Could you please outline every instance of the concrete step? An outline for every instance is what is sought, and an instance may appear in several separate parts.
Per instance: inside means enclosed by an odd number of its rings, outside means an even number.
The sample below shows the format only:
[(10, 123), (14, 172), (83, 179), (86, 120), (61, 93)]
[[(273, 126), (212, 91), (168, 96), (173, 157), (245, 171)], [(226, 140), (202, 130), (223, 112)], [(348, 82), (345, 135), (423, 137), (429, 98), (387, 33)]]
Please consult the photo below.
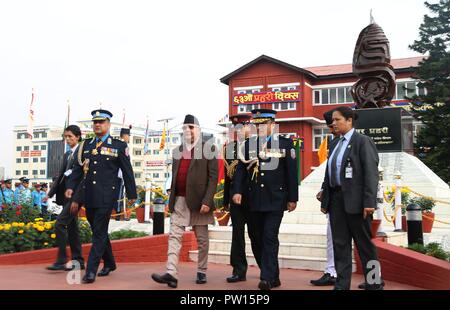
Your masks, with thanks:
[[(325, 232), (326, 226), (320, 227), (323, 232), (318, 229), (310, 233), (285, 231), (280, 231), (279, 235), (279, 239), (280, 243), (310, 244), (317, 245), (326, 245), (326, 236)], [(231, 241), (232, 237), (231, 231), (231, 227), (225, 227), (227, 228), (219, 227), (212, 227), (209, 232), (209, 236), (210, 240), (226, 240)], [(246, 241), (249, 242), (249, 238), (246, 232)], [(300, 229), (300, 225), (291, 225), (294, 226), (298, 226)]]
[[(326, 245), (318, 244), (310, 244), (288, 243), (280, 243), (279, 251), (279, 255), (297, 256), (318, 257), (326, 257)], [(226, 252), (229, 253), (231, 252), (231, 240), (226, 240), (210, 239), (210, 245), (209, 247), (210, 251)], [(252, 254), (252, 251), (250, 242), (246, 242), (246, 253)]]
[[(282, 268), (309, 270), (323, 271), (327, 265), (326, 258), (319, 257), (297, 256), (283, 255), (279, 255), (279, 267)], [(230, 257), (229, 252), (217, 251), (209, 251), (208, 262), (210, 263), (225, 264), (229, 265)], [(194, 251), (190, 251), (189, 256), (192, 261), (197, 262), (198, 260), (198, 250)], [(247, 254), (247, 261), (250, 266), (257, 266), (256, 262), (254, 258), (251, 254)], [(354, 272), (356, 269), (356, 265), (354, 261), (352, 268)]]

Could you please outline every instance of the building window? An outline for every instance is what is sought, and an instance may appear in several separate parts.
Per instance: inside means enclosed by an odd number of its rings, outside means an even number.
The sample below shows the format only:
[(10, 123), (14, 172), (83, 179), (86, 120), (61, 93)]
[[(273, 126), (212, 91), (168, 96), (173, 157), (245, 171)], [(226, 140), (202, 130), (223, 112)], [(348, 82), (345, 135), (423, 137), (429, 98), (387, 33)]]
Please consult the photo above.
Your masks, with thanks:
[(28, 163), (29, 162), (29, 158), (24, 158), (23, 161), (24, 163)]
[(45, 157), (41, 157), (40, 160), (41, 163), (45, 163), (46, 162), (46, 158)]
[(347, 86), (345, 87), (325, 88), (313, 90), (313, 101), (315, 105), (324, 104), (339, 104), (352, 103), (353, 99), (350, 92), (352, 87)]
[(20, 151), (18, 152), (22, 151), (22, 147), (21, 146), (17, 146), (16, 149), (16, 151)]
[(281, 87), (275, 87), (271, 89), (273, 90), (271, 91), (276, 92), (280, 92), (281, 91)]
[(296, 110), (296, 103), (294, 102), (282, 102), (280, 103), (274, 103), (272, 104), (273, 108), (273, 110), (279, 111)]
[(134, 153), (134, 155), (138, 156), (142, 155), (142, 151), (140, 150), (135, 150)]
[(239, 113), (252, 113), (250, 112), (254, 109), (259, 109), (260, 107), (260, 105), (258, 104), (241, 104), (243, 105), (239, 105), (238, 108)]
[(153, 150), (153, 155), (159, 155), (160, 151), (159, 153), (159, 150)]
[(135, 140), (135, 144), (141, 144), (142, 143), (142, 139), (140, 138), (136, 138)]
[(40, 170), (40, 175), (45, 175), (45, 170)]
[(140, 179), (141, 177), (141, 173), (135, 173), (135, 179)]
[(38, 149), (39, 151), (39, 145), (34, 145), (33, 148), (33, 150), (37, 151)]
[(21, 158), (16, 158), (16, 163), (21, 163), (22, 162)]
[(23, 170), (23, 175), (28, 175), (28, 170)]
[(156, 143), (160, 143), (160, 138), (153, 138), (153, 142)]
[(46, 150), (46, 145), (41, 145), (40, 149), (42, 150)]
[(47, 133), (45, 132), (44, 131), (41, 135), (42, 138), (47, 138)]
[(17, 133), (17, 139), (21, 139), (22, 138), (22, 134), (21, 133)]
[(170, 176), (170, 173), (164, 173), (164, 177), (167, 178), (171, 177)]
[(418, 95), (422, 96), (427, 94), (427, 92), (425, 88), (421, 85), (420, 86), (420, 82), (414, 81), (407, 81), (405, 82), (397, 82), (396, 85), (396, 90), (394, 98), (396, 100), (404, 100), (406, 96), (407, 97), (411, 97), (417, 95)]
[(172, 143), (176, 144), (177, 142), (178, 144), (178, 137), (173, 137), (172, 139)]
[(37, 158), (33, 158), (33, 163), (38, 163), (39, 159)]
[(33, 176), (37, 176), (38, 174), (38, 170), (32, 170), (32, 174)]
[(164, 154), (169, 155), (170, 154), (170, 150), (166, 149), (164, 152)]
[(16, 170), (16, 174), (15, 172), (16, 176), (20, 176), (21, 175), (21, 171), (20, 170)]
[(35, 139), (39, 138), (39, 133), (35, 133), (33, 134), (34, 138), (37, 138)]
[(29, 151), (29, 146), (24, 146), (24, 151)]
[(329, 136), (332, 138), (332, 136), (329, 131), (329, 128), (325, 127), (314, 127), (313, 130), (313, 151), (317, 151), (319, 148), (322, 142), (325, 138)]
[(159, 178), (159, 173), (153, 173), (153, 178)]
[(141, 167), (141, 162), (134, 162), (134, 166), (137, 167)]

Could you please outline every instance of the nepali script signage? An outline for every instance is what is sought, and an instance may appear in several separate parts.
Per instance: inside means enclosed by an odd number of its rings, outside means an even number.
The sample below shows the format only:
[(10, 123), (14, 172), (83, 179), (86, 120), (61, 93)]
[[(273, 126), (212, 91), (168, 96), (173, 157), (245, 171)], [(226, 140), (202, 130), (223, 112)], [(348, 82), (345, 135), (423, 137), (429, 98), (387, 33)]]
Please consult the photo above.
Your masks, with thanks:
[(300, 101), (299, 93), (300, 92), (296, 91), (276, 92), (270, 91), (265, 92), (246, 94), (241, 94), (233, 96), (233, 104), (255, 104), (264, 103), (285, 102)]
[(374, 142), (379, 152), (400, 152), (403, 150), (402, 145), (402, 133), (401, 108), (381, 108), (377, 109), (361, 109), (357, 110), (358, 118), (355, 125), (356, 132), (369, 136)]

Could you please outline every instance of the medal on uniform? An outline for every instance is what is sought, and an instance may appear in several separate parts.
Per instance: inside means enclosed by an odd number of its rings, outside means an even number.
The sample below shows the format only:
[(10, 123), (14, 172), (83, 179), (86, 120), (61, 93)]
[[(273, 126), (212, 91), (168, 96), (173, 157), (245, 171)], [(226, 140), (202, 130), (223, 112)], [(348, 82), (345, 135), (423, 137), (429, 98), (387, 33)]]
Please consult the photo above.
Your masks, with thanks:
[(92, 155), (98, 155), (98, 150), (97, 149), (93, 149), (92, 151)]

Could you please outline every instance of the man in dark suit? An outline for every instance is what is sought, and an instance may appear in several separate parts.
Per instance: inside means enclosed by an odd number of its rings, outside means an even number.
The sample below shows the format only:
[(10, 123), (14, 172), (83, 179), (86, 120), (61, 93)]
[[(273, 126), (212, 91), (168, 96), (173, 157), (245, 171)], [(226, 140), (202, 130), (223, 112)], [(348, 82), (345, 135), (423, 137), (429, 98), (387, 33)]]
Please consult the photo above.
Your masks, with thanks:
[(241, 205), (236, 205), (231, 201), (234, 194), (232, 190), (234, 180), (234, 176), (239, 162), (238, 150), (249, 136), (250, 132), (249, 124), (251, 117), (248, 113), (229, 116), (233, 126), (230, 130), (230, 142), (224, 148), (223, 157), (224, 155), (225, 171), (224, 194), (223, 202), (225, 206), (229, 206), (232, 223), (232, 237), (230, 259), (230, 264), (233, 268), (232, 275), (225, 280), (230, 283), (245, 281), (248, 265), (246, 257), (245, 226), (247, 223), (248, 234), (250, 238), (253, 253), (258, 266), (260, 266), (261, 256), (260, 244), (257, 243), (258, 239), (254, 232), (254, 228), (249, 217), (249, 208), (247, 203), (245, 187)]
[(84, 269), (84, 261), (82, 253), (77, 217), (70, 212), (70, 207), (71, 201), (65, 197), (66, 183), (68, 178), (73, 170), (81, 137), (81, 131), (79, 127), (75, 125), (69, 125), (64, 131), (64, 137), (67, 144), (70, 148), (64, 155), (63, 162), (58, 175), (54, 181), (48, 195), (42, 200), (46, 201), (56, 195), (56, 204), (63, 206), (62, 210), (58, 216), (55, 225), (56, 241), (58, 248), (58, 252), (56, 262), (52, 265), (47, 267), (48, 270), (71, 270), (73, 267), (66, 267), (67, 257), (66, 251), (67, 239), (69, 242), (72, 257), (72, 261), (78, 261), (81, 269)]
[[(119, 170), (121, 168), (129, 204), (133, 205), (137, 197), (135, 181), (130, 159), (128, 146), (123, 142), (109, 136), (111, 113), (105, 110), (94, 110), (92, 114), (93, 126), (95, 137), (86, 141), (81, 145), (73, 171), (68, 180), (66, 194), (66, 198), (71, 198), (77, 186), (84, 177), (81, 194), (86, 211), (87, 218), (92, 230), (92, 246), (90, 251), (85, 275), (82, 280), (83, 283), (94, 283), (101, 258), (105, 264), (97, 276), (106, 276), (117, 268), (108, 234), (108, 227), (112, 211), (117, 204), (117, 199), (119, 195), (119, 190), (117, 179)], [(71, 212), (77, 213), (79, 207), (77, 203), (72, 203)]]
[(291, 140), (277, 135), (275, 128), (275, 119), (276, 111), (265, 109), (252, 110), (252, 122), (257, 126), (258, 136), (246, 140), (242, 159), (238, 166), (235, 178), (233, 202), (239, 205), (242, 201), (242, 194), (246, 186), (250, 214), (255, 230), (255, 235), (259, 237), (259, 243), (262, 249), (260, 282), (258, 286), (261, 290), (269, 290), (274, 287), (280, 286), (278, 258), (279, 242), (278, 237), (279, 229), (285, 210), (294, 211), (298, 200), (298, 183), (296, 153)]
[[(357, 133), (353, 127), (357, 115), (350, 107), (338, 107), (333, 113), (333, 125), (340, 133), (339, 141), (330, 150), (324, 182), (321, 209), (323, 213), (329, 213), (333, 241), (335, 264), (337, 275), (335, 290), (346, 290), (350, 289), (352, 270), (352, 238), (358, 250), (363, 267), (366, 283), (366, 289), (382, 289), (381, 278), (379, 272), (380, 268), (374, 269), (375, 273), (371, 272), (370, 266), (379, 264), (376, 248), (371, 240), (371, 223), (372, 215), (376, 207), (376, 203), (378, 179), (378, 164), (379, 160), (377, 150), (372, 140), (368, 137)], [(375, 278), (370, 278), (373, 274)]]

